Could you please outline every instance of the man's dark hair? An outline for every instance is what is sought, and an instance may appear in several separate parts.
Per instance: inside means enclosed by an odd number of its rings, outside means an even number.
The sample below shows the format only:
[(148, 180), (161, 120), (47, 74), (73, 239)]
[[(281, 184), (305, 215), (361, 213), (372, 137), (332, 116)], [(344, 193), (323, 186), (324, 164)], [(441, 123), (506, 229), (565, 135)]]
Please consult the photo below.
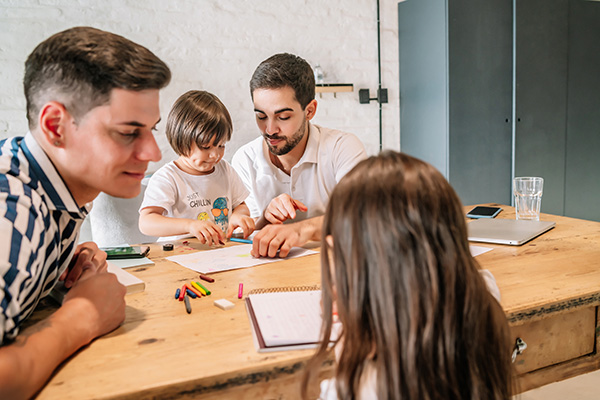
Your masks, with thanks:
[(280, 53), (272, 56), (265, 60), (256, 68), (250, 81), (250, 89), (252, 98), (255, 89), (276, 89), (288, 86), (294, 90), (296, 99), (300, 104), (303, 110), (315, 97), (315, 82), (313, 70), (306, 60), (298, 56), (287, 53)]
[(171, 76), (168, 66), (148, 49), (121, 36), (89, 27), (76, 27), (55, 34), (38, 45), (26, 60), (25, 66), (24, 89), (27, 102), (27, 115), (30, 129), (35, 128), (41, 107), (49, 101), (57, 101), (63, 104), (76, 121), (92, 109), (109, 101), (111, 90), (117, 88), (138, 91), (149, 89), (161, 89), (169, 83)]

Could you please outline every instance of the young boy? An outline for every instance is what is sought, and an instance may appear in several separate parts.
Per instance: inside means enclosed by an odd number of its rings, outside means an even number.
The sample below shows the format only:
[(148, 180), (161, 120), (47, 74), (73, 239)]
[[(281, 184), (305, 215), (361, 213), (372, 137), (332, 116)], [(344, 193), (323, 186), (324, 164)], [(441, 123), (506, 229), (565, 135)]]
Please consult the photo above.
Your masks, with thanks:
[(232, 132), (231, 118), (226, 108), (216, 96), (205, 91), (188, 91), (176, 101), (168, 117), (166, 129), (167, 140), (180, 158), (161, 167), (150, 179), (140, 210), (139, 227), (142, 233), (153, 236), (162, 236), (161, 240), (170, 240), (194, 236), (207, 245), (222, 244), (230, 236), (235, 228), (241, 228), (245, 237), (251, 234), (255, 226), (249, 210), (244, 201), (249, 193), (236, 172), (226, 161), (222, 160), (226, 142), (230, 140)]

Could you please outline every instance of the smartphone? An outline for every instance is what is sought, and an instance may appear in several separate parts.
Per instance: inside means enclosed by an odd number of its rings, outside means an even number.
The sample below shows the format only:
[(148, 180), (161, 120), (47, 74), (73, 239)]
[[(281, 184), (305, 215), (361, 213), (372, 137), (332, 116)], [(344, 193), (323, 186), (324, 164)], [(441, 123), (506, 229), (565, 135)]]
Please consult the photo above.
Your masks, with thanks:
[(469, 211), (466, 216), (470, 218), (493, 218), (497, 216), (503, 209), (499, 207), (477, 206)]
[(99, 248), (107, 253), (107, 259), (120, 259), (139, 258), (143, 258), (148, 254), (149, 250), (149, 246), (124, 246), (120, 247), (111, 247)]

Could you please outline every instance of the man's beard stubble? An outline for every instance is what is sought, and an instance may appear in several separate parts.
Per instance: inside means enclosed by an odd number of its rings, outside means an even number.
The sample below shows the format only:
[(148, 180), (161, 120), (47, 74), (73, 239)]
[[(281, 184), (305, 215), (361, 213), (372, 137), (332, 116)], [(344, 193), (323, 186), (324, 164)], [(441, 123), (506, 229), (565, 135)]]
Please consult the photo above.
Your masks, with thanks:
[[(304, 119), (302, 124), (298, 130), (289, 138), (281, 137), (276, 135), (270, 136), (271, 135), (262, 134), (265, 141), (270, 152), (274, 155), (279, 156), (284, 155), (290, 152), (302, 139), (305, 133), (308, 120)], [(285, 145), (279, 149), (270, 145), (267, 139), (285, 140)]]

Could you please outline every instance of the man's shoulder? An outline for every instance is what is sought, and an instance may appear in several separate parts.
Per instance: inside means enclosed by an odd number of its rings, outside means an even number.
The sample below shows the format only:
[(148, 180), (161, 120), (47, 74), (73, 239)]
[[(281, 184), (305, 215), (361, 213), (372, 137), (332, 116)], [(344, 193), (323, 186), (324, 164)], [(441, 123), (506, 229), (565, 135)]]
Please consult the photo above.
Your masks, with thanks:
[(263, 138), (260, 136), (256, 138), (239, 147), (232, 158), (235, 159), (241, 157), (253, 157), (262, 152), (262, 148)]
[(360, 140), (355, 134), (335, 129), (329, 128), (324, 127), (319, 125), (313, 125), (319, 133), (319, 141), (321, 145), (325, 145), (327, 148), (334, 147), (338, 149), (348, 147), (356, 148), (356, 147), (365, 149), (364, 146)]
[(0, 173), (7, 173), (16, 167), (20, 166), (20, 163), (16, 163), (12, 160), (15, 158), (23, 157), (23, 153), (21, 147), (20, 149), (20, 144), (23, 138), (24, 137), (11, 137), (0, 140)]
[(260, 136), (241, 146), (233, 155), (231, 164), (238, 172), (240, 168), (245, 168), (251, 165), (256, 165), (260, 162), (261, 158), (264, 160), (263, 153), (263, 138)]

